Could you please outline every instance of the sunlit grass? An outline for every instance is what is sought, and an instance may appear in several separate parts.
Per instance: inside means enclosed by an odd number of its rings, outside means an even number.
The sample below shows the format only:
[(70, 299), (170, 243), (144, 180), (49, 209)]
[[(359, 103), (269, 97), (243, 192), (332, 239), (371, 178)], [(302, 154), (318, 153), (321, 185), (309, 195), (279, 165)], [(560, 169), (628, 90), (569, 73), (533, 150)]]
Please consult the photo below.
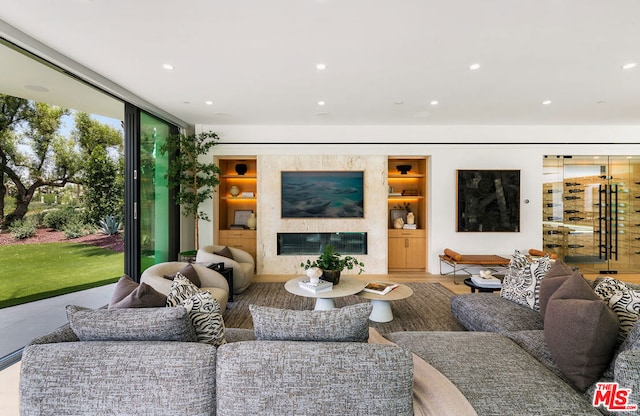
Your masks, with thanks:
[(62, 242), (58, 243), (0, 245), (0, 308), (16, 305), (115, 282), (122, 276), (124, 268), (124, 254), (86, 244)]

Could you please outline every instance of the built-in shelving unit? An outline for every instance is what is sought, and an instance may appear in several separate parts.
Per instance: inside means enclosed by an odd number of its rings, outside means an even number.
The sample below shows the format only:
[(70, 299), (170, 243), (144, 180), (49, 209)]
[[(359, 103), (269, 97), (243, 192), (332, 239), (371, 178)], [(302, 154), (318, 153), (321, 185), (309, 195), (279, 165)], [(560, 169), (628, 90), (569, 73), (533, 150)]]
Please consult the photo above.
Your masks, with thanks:
[[(216, 161), (221, 171), (216, 201), (217, 209), (215, 228), (216, 240), (217, 244), (239, 248), (251, 254), (256, 260), (256, 230), (246, 228), (246, 218), (250, 211), (257, 216), (257, 186), (258, 176), (256, 158), (221, 158)], [(243, 170), (236, 170), (237, 165), (246, 165), (246, 172), (240, 174)], [(235, 197), (231, 191), (235, 185), (239, 192)], [(239, 217), (243, 219), (239, 225), (236, 221)]]
[[(388, 266), (389, 271), (427, 271), (427, 256), (426, 237), (427, 215), (427, 157), (389, 157), (388, 162), (388, 179), (389, 192), (387, 197), (389, 213), (388, 245), (389, 247)], [(414, 216), (415, 229), (408, 228), (394, 229), (393, 220), (399, 211), (408, 207)], [(411, 166), (410, 171), (402, 166)]]

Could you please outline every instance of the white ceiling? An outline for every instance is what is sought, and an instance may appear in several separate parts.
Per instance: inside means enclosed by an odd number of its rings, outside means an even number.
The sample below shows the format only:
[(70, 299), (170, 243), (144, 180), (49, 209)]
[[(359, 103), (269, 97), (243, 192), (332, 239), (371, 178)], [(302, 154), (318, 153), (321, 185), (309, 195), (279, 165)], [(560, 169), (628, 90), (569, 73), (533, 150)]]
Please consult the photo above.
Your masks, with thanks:
[[(438, 125), (481, 124), (528, 125), (640, 125), (640, 0), (245, 0), (228, 1), (211, 0), (0, 0), (0, 19), (189, 124)], [(7, 70), (2, 54), (3, 83), (15, 78), (19, 86), (50, 81), (18, 79), (17, 69)], [(622, 70), (622, 64), (638, 61), (636, 69)], [(165, 62), (176, 67), (171, 72), (162, 68)], [(482, 64), (479, 70), (469, 70), (472, 63)], [(323, 72), (315, 68), (319, 62), (327, 65)]]

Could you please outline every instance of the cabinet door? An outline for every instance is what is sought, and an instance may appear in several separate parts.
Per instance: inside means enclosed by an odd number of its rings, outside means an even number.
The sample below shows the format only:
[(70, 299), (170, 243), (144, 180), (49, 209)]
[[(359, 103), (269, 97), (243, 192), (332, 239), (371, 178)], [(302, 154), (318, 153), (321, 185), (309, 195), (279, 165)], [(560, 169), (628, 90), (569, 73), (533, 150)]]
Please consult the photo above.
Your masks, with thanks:
[(424, 269), (426, 266), (426, 243), (424, 238), (407, 238), (406, 259), (406, 267), (410, 269)]
[(389, 238), (388, 243), (388, 269), (401, 269), (406, 267), (406, 244), (407, 238)]

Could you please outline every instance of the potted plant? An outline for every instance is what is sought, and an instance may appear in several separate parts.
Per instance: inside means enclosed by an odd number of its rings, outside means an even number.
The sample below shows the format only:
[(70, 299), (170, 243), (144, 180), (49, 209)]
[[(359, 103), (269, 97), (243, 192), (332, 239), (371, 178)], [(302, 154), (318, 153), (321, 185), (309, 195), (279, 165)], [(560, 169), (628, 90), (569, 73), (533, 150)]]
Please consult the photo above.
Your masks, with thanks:
[(179, 253), (184, 256), (194, 255), (199, 247), (199, 220), (210, 221), (206, 213), (199, 210), (200, 203), (212, 198), (216, 187), (219, 183), (218, 175), (220, 171), (219, 167), (213, 162), (208, 162), (207, 156), (210, 148), (217, 144), (219, 138), (214, 132), (203, 132), (203, 133), (188, 135), (180, 134), (169, 136), (166, 142), (161, 148), (161, 153), (168, 153), (172, 156), (169, 163), (168, 171), (165, 176), (168, 180), (170, 188), (177, 189), (176, 198), (176, 203), (181, 206), (183, 216), (193, 218), (195, 230), (195, 250), (191, 252)]
[(332, 282), (334, 285), (339, 284), (340, 274), (345, 268), (351, 270), (357, 267), (359, 270), (359, 274), (363, 272), (364, 263), (352, 256), (341, 256), (332, 245), (326, 245), (318, 258), (312, 261), (308, 259), (300, 264), (305, 270), (314, 267), (320, 268), (323, 272), (321, 279)]

